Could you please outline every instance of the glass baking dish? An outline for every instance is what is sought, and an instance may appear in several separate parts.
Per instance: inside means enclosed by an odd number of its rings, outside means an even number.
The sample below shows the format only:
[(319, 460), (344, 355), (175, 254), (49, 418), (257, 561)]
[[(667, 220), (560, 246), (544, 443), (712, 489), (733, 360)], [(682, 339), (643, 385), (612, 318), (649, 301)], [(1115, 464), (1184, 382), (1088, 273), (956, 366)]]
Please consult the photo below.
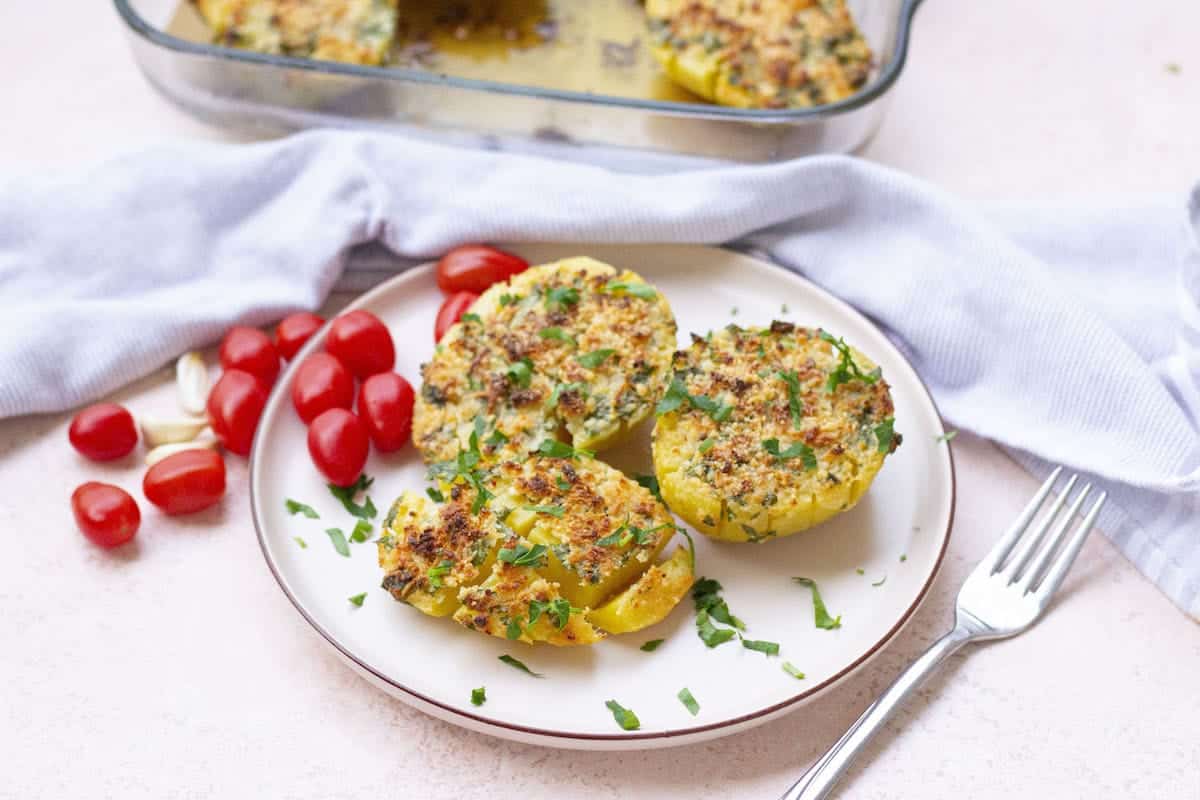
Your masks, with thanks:
[(818, 153), (848, 152), (864, 144), (880, 125), (890, 89), (904, 66), (912, 17), (921, 0), (848, 0), (848, 5), (875, 54), (876, 66), (864, 87), (847, 100), (814, 108), (774, 110), (728, 108), (699, 102), (669, 101), (549, 88), (454, 76), (416, 68), (372, 67), (256, 53), (215, 45), (169, 32), (181, 0), (113, 0), (128, 30), (135, 59), (151, 84), (171, 100), (197, 116), (222, 125), (278, 131), (320, 126), (393, 129), (424, 138), (471, 146), (542, 153), (589, 160), (600, 157), (610, 164), (624, 156), (632, 168), (712, 160), (771, 161)]

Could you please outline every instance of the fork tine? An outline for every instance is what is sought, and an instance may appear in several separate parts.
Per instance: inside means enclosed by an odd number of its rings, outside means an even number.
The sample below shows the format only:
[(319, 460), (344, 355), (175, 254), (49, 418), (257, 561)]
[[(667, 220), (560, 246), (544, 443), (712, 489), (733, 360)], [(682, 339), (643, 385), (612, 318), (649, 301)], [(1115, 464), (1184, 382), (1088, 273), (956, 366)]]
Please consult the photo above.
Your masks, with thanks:
[[(1088, 484), (1084, 486), (1078, 494), (1065, 515), (1060, 519), (1044, 545), (1030, 565), (1019, 578), (1017, 582), (1017, 588), (1024, 594), (1029, 592), (1034, 584), (1039, 580), (1057, 549), (1066, 538), (1076, 517), (1092, 487)], [(1065, 491), (1062, 496), (1067, 496)]]
[(1059, 514), (1078, 479), (1078, 475), (1072, 475), (1061, 492), (1057, 496), (1046, 513), (1036, 526), (1031, 533), (1027, 533), (1019, 543), (1015, 553), (1001, 572), (1001, 576), (1006, 584), (1014, 583), (1023, 572), (1026, 564)]
[(1074, 533), (1061, 553), (1051, 566), (1045, 578), (1034, 591), (1043, 601), (1048, 600), (1058, 589), (1082, 547), (1085, 540), (1090, 532), (1107, 497), (1106, 492), (1101, 492), (1098, 498), (1089, 511), (1080, 526)]
[(1064, 469), (1060, 466), (1054, 469), (1018, 517), (997, 543), (981, 562), (978, 568), (986, 565), (988, 574), (994, 574), (1035, 515), (1050, 492)]

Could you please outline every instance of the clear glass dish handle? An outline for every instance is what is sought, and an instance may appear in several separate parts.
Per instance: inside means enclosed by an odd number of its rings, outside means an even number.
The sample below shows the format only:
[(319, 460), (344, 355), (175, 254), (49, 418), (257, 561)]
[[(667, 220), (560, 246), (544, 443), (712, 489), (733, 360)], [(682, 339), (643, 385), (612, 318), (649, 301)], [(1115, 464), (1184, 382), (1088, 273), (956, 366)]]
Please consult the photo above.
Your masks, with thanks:
[(870, 740), (903, 702), (951, 655), (968, 642), (975, 638), (977, 634), (958, 624), (953, 630), (938, 640), (903, 673), (893, 683), (851, 726), (843, 736), (782, 796), (780, 800), (821, 800), (829, 796), (830, 791)]

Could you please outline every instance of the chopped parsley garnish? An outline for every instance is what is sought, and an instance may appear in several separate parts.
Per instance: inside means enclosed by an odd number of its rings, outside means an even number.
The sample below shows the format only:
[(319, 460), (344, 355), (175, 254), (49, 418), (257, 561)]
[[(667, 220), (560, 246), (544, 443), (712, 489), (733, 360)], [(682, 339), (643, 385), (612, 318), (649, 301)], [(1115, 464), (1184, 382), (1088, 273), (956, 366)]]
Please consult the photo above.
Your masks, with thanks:
[(449, 560), (444, 560), (435, 566), (428, 569), (426, 575), (429, 588), (433, 591), (439, 591), (443, 586), (443, 578), (450, 573), (453, 567), (453, 562)]
[(365, 542), (369, 539), (373, 529), (371, 523), (360, 519), (357, 522), (349, 538), (351, 542), (360, 543)]
[(349, 547), (343, 531), (337, 528), (330, 528), (325, 531), (330, 539), (336, 551), (341, 555), (345, 557), (350, 557), (350, 552)]
[(635, 479), (637, 483), (648, 490), (659, 502), (663, 502), (659, 483), (655, 475), (637, 475)]
[(739, 310), (737, 306), (733, 306), (732, 308), (731, 306), (730, 312), (731, 316), (735, 316), (737, 315)]
[(828, 613), (815, 581), (802, 577), (793, 577), (793, 581), (809, 588), (811, 592), (814, 609), (814, 621), (817, 628), (831, 630), (841, 627), (841, 616), (831, 617)]
[(708, 648), (713, 648), (734, 638), (737, 634), (734, 630), (726, 628), (718, 628), (712, 624), (708, 610), (701, 610), (697, 613), (696, 622), (698, 635)]
[(428, 487), (426, 492), (430, 499), (436, 502), (441, 503), (445, 502), (445, 495), (438, 489), (434, 487)]
[(497, 557), (500, 561), (518, 566), (537, 567), (543, 566), (547, 547), (539, 543), (531, 546), (524, 543), (518, 543), (515, 548), (500, 548)]
[(706, 453), (715, 445), (715, 439), (711, 438), (707, 438), (698, 444), (698, 450), (701, 454)]
[(801, 390), (798, 375), (795, 371), (778, 371), (777, 375), (785, 384), (787, 389), (789, 408), (794, 428), (800, 431), (802, 424), (803, 404), (800, 396)]
[(641, 645), (639, 649), (645, 652), (654, 652), (666, 639), (653, 639), (655, 640), (650, 640)]
[(702, 578), (692, 587), (692, 595), (697, 611), (703, 610), (708, 611), (712, 617), (723, 624), (730, 625), (739, 630), (745, 630), (745, 623), (730, 612), (724, 599), (720, 597), (719, 593), (723, 588), (719, 582), (714, 579)]
[(880, 580), (871, 584), (873, 587), (877, 587), (881, 586), (885, 583), (887, 579), (886, 573)]
[(557, 488), (561, 491), (565, 492), (569, 492), (571, 488), (571, 483), (562, 476), (557, 476), (555, 480)]
[(565, 443), (551, 439), (546, 439), (539, 446), (536, 452), (541, 455), (554, 458), (573, 459), (584, 457), (590, 458), (595, 455), (593, 451), (581, 448), (575, 448)]
[(802, 442), (795, 442), (781, 451), (778, 439), (772, 438), (763, 441), (762, 446), (764, 450), (781, 462), (800, 457), (806, 470), (813, 470), (818, 466), (815, 454), (811, 447)]
[(576, 361), (585, 368), (594, 370), (600, 366), (610, 357), (615, 353), (615, 350), (610, 348), (602, 348), (576, 357)]
[(509, 438), (498, 429), (495, 429), (489, 437), (485, 440), (485, 444), (493, 448), (497, 447), (508, 442)]
[(788, 304), (782, 304), (781, 307), (781, 314), (787, 314), (789, 313), (789, 309), (787, 305)]
[(533, 364), (531, 360), (526, 357), (510, 364), (506, 368), (505, 373), (515, 384), (522, 388), (528, 388), (531, 382), (533, 371)]
[(479, 438), (486, 424), (481, 416), (477, 416), (474, 422), (474, 427), (469, 437), (467, 450), (460, 449), (455, 460), (437, 463), (430, 466), (426, 477), (431, 480), (439, 478), (452, 482), (463, 480), (472, 486), (477, 491), (471, 507), (471, 514), (478, 514), (487, 500), (494, 496), (483, 484), (483, 474), (478, 467), (481, 457), (479, 446)]
[(902, 563), (906, 561), (907, 559), (907, 555), (905, 554), (901, 554), (899, 558), (900, 562)]
[(802, 672), (790, 662), (785, 661), (780, 667), (788, 674), (797, 679), (801, 680), (805, 678), (805, 674)]
[(474, 706), (482, 706), (486, 701), (486, 691), (485, 687), (479, 687), (471, 690), (470, 701)]
[(364, 497), (364, 501), (361, 505), (355, 502), (354, 498), (361, 492), (365, 492), (375, 481), (364, 473), (350, 487), (341, 487), (331, 483), (327, 485), (332, 495), (340, 501), (345, 509), (352, 515), (364, 520), (374, 518), (378, 513), (369, 495)]
[(620, 293), (628, 294), (643, 300), (653, 300), (657, 295), (657, 291), (652, 287), (646, 284), (633, 282), (619, 281), (613, 281), (607, 282), (605, 289), (607, 292), (615, 294)]
[(299, 513), (303, 514), (306, 518), (313, 519), (319, 519), (318, 513), (310, 506), (288, 498), (285, 502), (286, 509), (291, 516)]
[(545, 304), (547, 309), (563, 309), (568, 306), (575, 305), (579, 302), (580, 298), (579, 290), (573, 287), (553, 287), (548, 290), (545, 295)]
[(535, 513), (548, 515), (561, 518), (565, 512), (565, 508), (561, 505), (527, 505), (524, 509)]
[(519, 640), (523, 633), (520, 621), (513, 619), (508, 622), (506, 629), (506, 638), (510, 640)]
[(362, 606), (367, 596), (367, 592), (363, 592), (352, 596), (347, 599), (352, 604), (358, 607)]
[(464, 323), (475, 323), (482, 324), (482, 321), (479, 315), (475, 313), (465, 313), (460, 316), (460, 321)]
[(577, 391), (586, 395), (586, 385), (577, 381), (572, 383), (558, 383), (545, 403), (545, 408), (552, 409), (556, 407), (562, 394), (566, 392), (573, 392)]
[(534, 624), (544, 612), (552, 620), (558, 630), (562, 630), (567, 624), (572, 608), (568, 600), (560, 598), (550, 601), (531, 600), (529, 607), (529, 625)]
[(874, 427), (874, 432), (877, 442), (877, 450), (881, 453), (888, 453), (891, 449), (894, 437), (894, 418), (889, 417)]
[(294, 541), (303, 549), (307, 549), (308, 545), (304, 539), (298, 536), (294, 536)]
[(534, 672), (519, 660), (509, 655), (505, 654), (498, 657), (498, 660), (524, 672), (533, 677), (540, 678), (544, 677), (542, 674)]
[(695, 545), (692, 536), (683, 528), (676, 526), (676, 531), (683, 535), (688, 542), (689, 552), (689, 561), (693, 575), (695, 572), (696, 561), (695, 558)]
[(861, 575), (859, 576), (865, 575), (865, 571), (861, 568), (856, 568), (856, 574)]
[(577, 340), (560, 327), (547, 327), (539, 330), (539, 337), (547, 340), (552, 339), (560, 341), (574, 347), (578, 346)]
[(502, 307), (513, 305), (521, 300), (522, 296), (505, 293), (499, 297), (499, 305)]
[(677, 693), (677, 697), (689, 712), (693, 716), (697, 715), (701, 708), (688, 688), (684, 687)]
[(778, 655), (780, 647), (779, 643), (760, 640), (751, 640), (742, 638), (742, 644), (744, 648), (763, 653), (769, 656), (773, 656)]
[(640, 722), (634, 712), (621, 706), (616, 700), (610, 700), (605, 703), (607, 708), (611, 711), (616, 722), (624, 730), (629, 731), (638, 730), (640, 727)]
[(841, 337), (836, 338), (822, 329), (818, 334), (822, 340), (832, 345), (839, 355), (839, 365), (830, 373), (826, 386), (827, 392), (832, 393), (841, 385), (855, 380), (859, 380), (867, 384), (873, 384), (879, 380), (881, 373), (878, 367), (869, 373), (863, 373), (854, 360), (850, 348)]
[(676, 377), (672, 381), (663, 397), (656, 406), (656, 415), (660, 416), (678, 410), (686, 403), (710, 416), (714, 421), (723, 422), (730, 416), (734, 407), (730, 404), (701, 395), (693, 395), (688, 392), (682, 378)]
[(942, 443), (947, 443), (955, 439), (958, 434), (958, 430), (950, 430), (935, 438), (935, 442)]

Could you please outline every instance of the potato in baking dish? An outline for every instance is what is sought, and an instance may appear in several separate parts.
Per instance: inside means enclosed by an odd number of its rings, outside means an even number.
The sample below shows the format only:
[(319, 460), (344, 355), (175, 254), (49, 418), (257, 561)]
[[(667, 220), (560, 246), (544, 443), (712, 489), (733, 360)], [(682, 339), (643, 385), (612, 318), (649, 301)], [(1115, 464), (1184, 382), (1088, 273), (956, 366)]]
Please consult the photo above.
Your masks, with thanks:
[(661, 403), (653, 441), (653, 460), (662, 495), (673, 511), (706, 535), (723, 540), (758, 542), (804, 530), (856, 505), (902, 437), (893, 430), (894, 410), (889, 388), (878, 369), (865, 355), (824, 331), (775, 322), (767, 329), (731, 326), (703, 337), (694, 336), (690, 349), (675, 354), (672, 383)]
[(842, 0), (646, 0), (646, 7), (651, 35), (651, 50), (671, 79), (704, 98), (727, 106), (767, 108), (802, 108), (835, 102), (850, 96), (867, 81), (872, 59), (871, 51)]
[(606, 464), (562, 448), (559, 456), (534, 455), (521, 461), (488, 462), (480, 459), (478, 449), (468, 449), (449, 462), (431, 468), (441, 502), (410, 492), (401, 496), (387, 515), (378, 548), (384, 587), (397, 598), (432, 616), (451, 616), (465, 627), (512, 640), (563, 645), (594, 643), (607, 634), (638, 630), (661, 621), (689, 591), (693, 569), (686, 550), (658, 565), (654, 563), (676, 531), (669, 512), (646, 489)]
[(214, 32), (214, 39), (217, 43), (267, 54), (295, 56), (375, 66), (385, 63), (395, 37), (397, 0), (194, 0), (197, 8)]
[(414, 410), (413, 441), (427, 462), (446, 461), (466, 446), (476, 418), (483, 416), (495, 430), (481, 444), (486, 458), (497, 459), (525, 454), (547, 438), (560, 438), (578, 448), (597, 450), (613, 444), (651, 413), (663, 389), (676, 342), (674, 318), (665, 297), (635, 273), (582, 257), (534, 267), (488, 289), (444, 336), (431, 360), (422, 367), (423, 384)]

